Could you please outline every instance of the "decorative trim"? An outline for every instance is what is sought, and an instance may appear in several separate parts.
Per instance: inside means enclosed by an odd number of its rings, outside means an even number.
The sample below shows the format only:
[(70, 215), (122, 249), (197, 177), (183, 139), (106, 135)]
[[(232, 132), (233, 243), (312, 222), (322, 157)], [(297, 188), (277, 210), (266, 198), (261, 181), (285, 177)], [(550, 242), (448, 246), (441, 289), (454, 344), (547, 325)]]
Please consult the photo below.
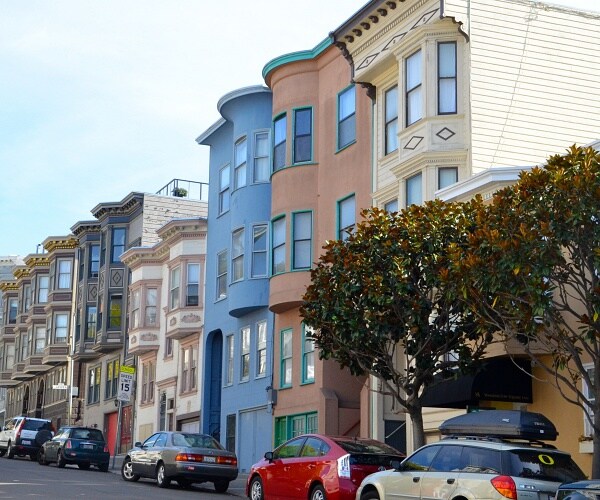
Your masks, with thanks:
[(403, 149), (408, 150), (415, 150), (421, 143), (424, 139), (424, 137), (422, 136), (417, 136), (415, 135), (410, 138), (405, 145)]
[(449, 139), (455, 135), (456, 135), (456, 133), (447, 127), (443, 127), (442, 129), (438, 131), (435, 135), (441, 139), (445, 141), (449, 140)]

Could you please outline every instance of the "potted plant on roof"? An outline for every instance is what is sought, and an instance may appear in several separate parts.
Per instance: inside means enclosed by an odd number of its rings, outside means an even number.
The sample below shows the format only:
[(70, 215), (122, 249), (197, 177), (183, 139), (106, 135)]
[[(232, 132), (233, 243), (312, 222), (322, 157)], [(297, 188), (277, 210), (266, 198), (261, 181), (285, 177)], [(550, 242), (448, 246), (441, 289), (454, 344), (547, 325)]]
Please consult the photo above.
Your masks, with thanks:
[(188, 193), (189, 192), (185, 189), (181, 187), (174, 187), (172, 191), (172, 195), (176, 197), (186, 197)]

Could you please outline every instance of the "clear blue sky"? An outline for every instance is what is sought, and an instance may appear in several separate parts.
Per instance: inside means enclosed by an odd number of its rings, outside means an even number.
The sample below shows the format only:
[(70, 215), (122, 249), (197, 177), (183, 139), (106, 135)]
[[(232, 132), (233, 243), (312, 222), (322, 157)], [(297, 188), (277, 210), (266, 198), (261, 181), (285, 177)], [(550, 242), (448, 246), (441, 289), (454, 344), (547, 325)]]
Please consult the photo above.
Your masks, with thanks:
[[(222, 95), (241, 86), (263, 84), (261, 71), (271, 58), (293, 51), (311, 49), (367, 2), (363, 0), (265, 0), (220, 2), (195, 0), (33, 0), (0, 2), (0, 255), (25, 255), (36, 251), (36, 245), (48, 236), (67, 235), (75, 222), (92, 218), (90, 211), (99, 202), (118, 201), (132, 191), (155, 192), (174, 177), (207, 182), (208, 149), (197, 145), (194, 139), (218, 118), (216, 103)], [(552, 3), (597, 10), (593, 0), (557, 0)]]

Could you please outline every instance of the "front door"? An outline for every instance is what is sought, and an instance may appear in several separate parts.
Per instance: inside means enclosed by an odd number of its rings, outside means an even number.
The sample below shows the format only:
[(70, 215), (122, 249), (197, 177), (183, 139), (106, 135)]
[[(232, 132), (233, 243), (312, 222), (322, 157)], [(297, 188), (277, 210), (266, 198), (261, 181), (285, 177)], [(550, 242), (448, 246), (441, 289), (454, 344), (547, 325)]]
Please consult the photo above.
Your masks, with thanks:
[(106, 415), (105, 416), (105, 435), (110, 455), (113, 456), (115, 451), (115, 447), (117, 438), (118, 414), (117, 411)]

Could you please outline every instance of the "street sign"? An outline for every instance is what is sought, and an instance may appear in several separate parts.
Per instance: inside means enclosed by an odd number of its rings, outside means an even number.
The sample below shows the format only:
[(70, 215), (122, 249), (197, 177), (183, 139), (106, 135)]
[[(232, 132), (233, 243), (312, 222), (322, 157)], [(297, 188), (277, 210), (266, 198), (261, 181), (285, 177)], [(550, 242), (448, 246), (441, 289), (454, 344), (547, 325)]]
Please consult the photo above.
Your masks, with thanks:
[(59, 390), (67, 390), (68, 388), (68, 386), (67, 385), (63, 383), (58, 383), (60, 384), (55, 384), (51, 387), (54, 389)]
[(135, 371), (135, 367), (120, 365), (119, 384), (117, 399), (119, 401), (126, 402), (130, 401), (133, 388), (133, 383)]

